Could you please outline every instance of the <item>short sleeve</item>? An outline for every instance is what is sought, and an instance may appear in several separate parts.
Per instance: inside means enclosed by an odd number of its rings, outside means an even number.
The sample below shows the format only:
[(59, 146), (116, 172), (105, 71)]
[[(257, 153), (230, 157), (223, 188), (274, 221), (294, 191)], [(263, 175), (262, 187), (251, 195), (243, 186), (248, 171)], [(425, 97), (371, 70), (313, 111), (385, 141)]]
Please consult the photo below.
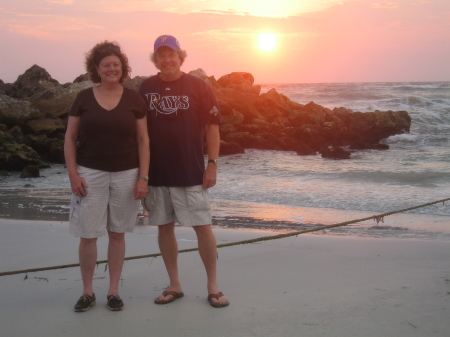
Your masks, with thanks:
[(132, 89), (127, 89), (128, 91), (128, 95), (129, 99), (133, 102), (132, 107), (133, 105), (133, 110), (136, 119), (141, 119), (145, 117), (146, 117), (147, 113), (146, 102), (138, 92)]
[(206, 83), (202, 81), (203, 82), (202, 87), (202, 94), (199, 96), (202, 97), (201, 102), (202, 119), (204, 124), (222, 124), (222, 120), (220, 111), (217, 102), (213, 93), (210, 87)]
[(85, 95), (85, 90), (79, 92), (76, 97), (73, 103), (69, 112), (69, 116), (79, 117), (82, 113), (82, 104), (83, 98)]

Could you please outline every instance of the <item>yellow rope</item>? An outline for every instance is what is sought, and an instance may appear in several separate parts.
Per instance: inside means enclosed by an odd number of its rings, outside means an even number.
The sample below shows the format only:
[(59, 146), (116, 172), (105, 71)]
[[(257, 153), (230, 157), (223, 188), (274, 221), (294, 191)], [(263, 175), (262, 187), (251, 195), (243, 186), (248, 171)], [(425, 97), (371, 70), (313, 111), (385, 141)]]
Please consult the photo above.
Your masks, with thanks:
[[(253, 239), (240, 241), (217, 245), (217, 248), (229, 247), (232, 246), (253, 243), (263, 241), (274, 240), (294, 236), (332, 228), (340, 227), (369, 220), (377, 221), (377, 223), (387, 216), (412, 210), (432, 205), (450, 200), (450, 198), (444, 199), (424, 204), (408, 208), (382, 214), (372, 216), (360, 219), (357, 219), (336, 224), (321, 226), (315, 228), (287, 233), (270, 236), (266, 236)], [(47, 267), (1, 272), (0, 277), (3, 276), (35, 272), (60, 269), (78, 267), (80, 264), (66, 264), (68, 265), (63, 265)], [(161, 256), (161, 253), (153, 253), (155, 254), (150, 254), (127, 257), (124, 260), (132, 260), (155, 257)], [(189, 249), (179, 250), (179, 253), (183, 253), (197, 251), (198, 247)], [(97, 261), (97, 265), (107, 263), (107, 260)]]

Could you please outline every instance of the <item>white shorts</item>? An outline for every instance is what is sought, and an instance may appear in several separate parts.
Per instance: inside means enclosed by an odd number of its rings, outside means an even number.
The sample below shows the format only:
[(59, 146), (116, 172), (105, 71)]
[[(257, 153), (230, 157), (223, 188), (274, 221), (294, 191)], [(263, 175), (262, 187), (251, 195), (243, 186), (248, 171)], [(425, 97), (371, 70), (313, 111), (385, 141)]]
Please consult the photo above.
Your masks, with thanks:
[(164, 225), (175, 221), (184, 226), (194, 226), (209, 225), (212, 223), (211, 210), (208, 192), (201, 184), (196, 186), (182, 187), (157, 187), (149, 186), (149, 191), (142, 203), (148, 212), (149, 225)]
[(83, 178), (88, 186), (85, 190), (87, 195), (83, 197), (72, 195), (69, 220), (69, 230), (71, 234), (84, 238), (96, 238), (105, 235), (107, 230), (118, 233), (131, 232), (134, 228), (140, 204), (140, 200), (134, 200), (134, 190), (138, 177), (138, 168), (117, 172), (109, 172), (91, 169), (86, 167), (78, 166), (77, 168), (79, 176)]

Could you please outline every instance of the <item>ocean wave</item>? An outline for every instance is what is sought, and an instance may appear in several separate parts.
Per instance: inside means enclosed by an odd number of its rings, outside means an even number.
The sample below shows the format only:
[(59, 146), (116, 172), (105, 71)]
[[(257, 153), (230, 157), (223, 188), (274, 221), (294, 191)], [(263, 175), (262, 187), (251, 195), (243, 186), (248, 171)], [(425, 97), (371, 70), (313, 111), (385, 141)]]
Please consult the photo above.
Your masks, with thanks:
[(420, 138), (419, 137), (418, 135), (408, 134), (397, 134), (399, 135), (394, 135), (387, 138), (384, 142), (387, 144), (394, 144), (400, 142), (407, 142), (411, 143), (418, 142), (416, 141)]

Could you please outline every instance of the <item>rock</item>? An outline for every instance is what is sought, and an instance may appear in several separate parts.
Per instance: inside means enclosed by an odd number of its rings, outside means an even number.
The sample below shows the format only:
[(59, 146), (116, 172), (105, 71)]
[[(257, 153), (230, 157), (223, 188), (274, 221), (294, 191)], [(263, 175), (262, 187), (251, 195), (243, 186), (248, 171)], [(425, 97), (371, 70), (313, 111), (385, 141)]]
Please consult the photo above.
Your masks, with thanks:
[(9, 171), (1, 169), (0, 172), (0, 177), (6, 177), (10, 175)]
[(33, 120), (29, 121), (25, 124), (24, 129), (29, 133), (37, 135), (47, 135), (51, 137), (56, 137), (59, 135), (64, 135), (66, 123), (62, 120), (57, 118), (45, 118), (43, 119)]
[(45, 135), (26, 135), (24, 141), (24, 143), (37, 151), (42, 159), (50, 162), (57, 163), (65, 163), (64, 152), (64, 139), (50, 138)]
[(0, 81), (0, 95), (5, 95), (6, 93), (6, 87), (5, 83), (1, 80)]
[(246, 94), (231, 88), (220, 88), (214, 90), (219, 107), (219, 109), (225, 111), (225, 116), (227, 116), (226, 110), (234, 111), (235, 116), (240, 115), (244, 116), (243, 117), (242, 123), (246, 124), (250, 123), (255, 119), (264, 119), (264, 117), (255, 105), (255, 101), (257, 100), (258, 96), (254, 95), (246, 95)]
[(321, 155), (323, 158), (336, 159), (350, 159), (351, 152), (344, 149), (340, 147), (327, 147), (329, 148), (325, 148), (320, 151)]
[(224, 123), (219, 126), (220, 134), (221, 138), (223, 139), (227, 134), (232, 133), (237, 131), (235, 126), (233, 124), (229, 123)]
[(410, 132), (411, 118), (406, 111), (379, 111), (360, 113), (362, 112), (336, 112), (335, 114), (349, 130), (354, 131), (346, 139), (350, 144), (361, 142), (361, 138), (365, 143), (372, 144), (376, 144), (381, 140), (395, 134), (405, 133)]
[(50, 87), (46, 90), (40, 92), (26, 99), (31, 102), (32, 106), (39, 110), (45, 118), (51, 117), (52, 118), (66, 118), (76, 96), (80, 91), (93, 86), (94, 84), (89, 81), (84, 82), (79, 82), (62, 86), (58, 86)]
[[(295, 151), (300, 155), (314, 155), (319, 152), (325, 158), (350, 158), (351, 152), (343, 148), (355, 150), (366, 149), (389, 149), (387, 145), (379, 143), (381, 140), (395, 134), (409, 132), (411, 119), (407, 111), (376, 111), (365, 113), (357, 112), (341, 107), (331, 110), (312, 102), (301, 104), (292, 101), (286, 96), (273, 89), (261, 94), (261, 87), (254, 84), (254, 77), (248, 72), (235, 72), (222, 76), (217, 80), (212, 76), (208, 76), (201, 68), (189, 72), (194, 76), (201, 78), (213, 89), (224, 123), (220, 126), (221, 138), (221, 155), (243, 153), (246, 148)], [(82, 74), (71, 83), (61, 85), (48, 74), (46, 70), (34, 64), (12, 84), (0, 82), (0, 165), (2, 169), (21, 171), (26, 165), (39, 165), (44, 160), (51, 162), (64, 163), (64, 134), (69, 110), (78, 92), (94, 85), (88, 78), (87, 74)], [(136, 90), (144, 78), (139, 76), (125, 81), (124, 86)]]
[(365, 140), (359, 140), (361, 141), (356, 141), (351, 143), (350, 148), (353, 150), (364, 150), (368, 149), (381, 150), (387, 150), (389, 149), (389, 145), (385, 144), (369, 144), (364, 141)]
[(127, 79), (123, 84), (123, 86), (134, 90), (137, 91), (138, 91), (139, 87), (142, 82), (146, 77), (141, 76), (137, 76), (132, 79)]
[(227, 102), (222, 99), (218, 98), (220, 99), (217, 99), (218, 105), (221, 112), (223, 123), (227, 124), (238, 125), (243, 123), (244, 121), (244, 115), (238, 111), (237, 111)]
[(296, 151), (298, 155), (316, 155), (317, 151), (306, 144), (302, 144), (297, 147)]
[(189, 72), (190, 75), (198, 77), (205, 81), (211, 88), (216, 88), (220, 87), (220, 86), (213, 76), (209, 77), (203, 69), (197, 68), (199, 69), (194, 70)]
[(38, 167), (36, 166), (28, 165), (23, 169), (21, 173), (20, 178), (29, 178), (40, 177), (40, 172)]
[(280, 118), (285, 119), (282, 124), (286, 125), (289, 124), (288, 119), (294, 114), (302, 109), (303, 105), (297, 103), (292, 101), (286, 96), (277, 92), (275, 89), (270, 89), (269, 91), (259, 96), (255, 103), (261, 113), (267, 120), (272, 121), (276, 121), (278, 118), (278, 123), (280, 123)]
[(10, 89), (7, 94), (10, 96), (17, 98), (21, 98), (30, 97), (36, 94), (53, 88), (59, 85), (58, 81), (54, 80), (46, 70), (36, 65), (31, 66), (24, 74), (20, 75), (16, 81)]
[(20, 127), (19, 126), (15, 126), (6, 132), (12, 137), (12, 138), (14, 142), (19, 143), (23, 143), (24, 139), (24, 137)]
[(5, 95), (0, 95), (0, 123), (6, 124), (10, 127), (16, 126), (20, 126), (24, 125), (26, 121), (33, 119), (37, 119), (43, 117), (43, 114), (37, 109), (32, 106), (30, 102), (13, 98)]
[(35, 150), (28, 146), (24, 144), (18, 144), (14, 142), (6, 143), (1, 142), (1, 134), (0, 136), (0, 167), (7, 170), (14, 171), (21, 171), (25, 166), (30, 165), (39, 165), (41, 161), (39, 154)]
[(82, 82), (89, 81), (89, 77), (87, 73), (83, 74), (77, 77), (73, 82), (74, 83), (78, 83)]
[(260, 135), (256, 135), (249, 132), (236, 132), (234, 133), (230, 133), (226, 136), (224, 140), (231, 143), (236, 143), (244, 148), (265, 149), (272, 149), (276, 145), (271, 144), (268, 139)]
[(259, 95), (261, 90), (261, 85), (253, 85), (254, 81), (254, 77), (250, 73), (242, 72), (233, 72), (230, 74), (224, 75), (217, 80), (217, 82), (221, 87), (236, 90), (242, 93), (255, 95)]
[(245, 151), (243, 147), (236, 143), (232, 143), (223, 141), (221, 141), (220, 148), (220, 156), (235, 154), (245, 153)]

